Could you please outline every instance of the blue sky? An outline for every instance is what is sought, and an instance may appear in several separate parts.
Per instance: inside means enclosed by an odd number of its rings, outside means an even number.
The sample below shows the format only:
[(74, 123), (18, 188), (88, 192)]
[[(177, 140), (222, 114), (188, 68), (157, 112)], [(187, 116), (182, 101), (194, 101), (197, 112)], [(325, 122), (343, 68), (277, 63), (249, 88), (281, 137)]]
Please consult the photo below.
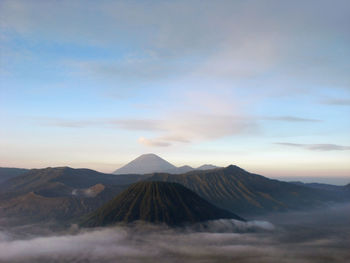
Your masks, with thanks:
[(0, 166), (39, 167), (66, 165), (77, 167), (87, 167), (107, 172), (114, 170), (142, 153), (153, 152), (176, 164), (198, 166), (206, 162), (220, 165), (237, 164), (248, 170), (270, 176), (317, 176), (350, 177), (350, 30), (350, 5), (348, 1), (107, 1), (11, 1), (1, 0), (0, 8)]

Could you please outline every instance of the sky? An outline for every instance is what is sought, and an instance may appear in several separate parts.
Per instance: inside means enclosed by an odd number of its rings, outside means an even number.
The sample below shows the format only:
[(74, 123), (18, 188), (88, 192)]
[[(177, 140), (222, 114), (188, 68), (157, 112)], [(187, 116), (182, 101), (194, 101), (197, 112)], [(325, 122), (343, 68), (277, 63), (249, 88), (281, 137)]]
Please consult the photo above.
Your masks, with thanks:
[(247, 170), (269, 176), (350, 177), (350, 3), (346, 0), (325, 1), (321, 0), (285, 1), (254, 0), (236, 1), (108, 1), (0, 0), (0, 166), (34, 168), (54, 166), (86, 167), (109, 173), (143, 153), (155, 153), (176, 165), (188, 164), (195, 167), (207, 163), (223, 166), (235, 164)]

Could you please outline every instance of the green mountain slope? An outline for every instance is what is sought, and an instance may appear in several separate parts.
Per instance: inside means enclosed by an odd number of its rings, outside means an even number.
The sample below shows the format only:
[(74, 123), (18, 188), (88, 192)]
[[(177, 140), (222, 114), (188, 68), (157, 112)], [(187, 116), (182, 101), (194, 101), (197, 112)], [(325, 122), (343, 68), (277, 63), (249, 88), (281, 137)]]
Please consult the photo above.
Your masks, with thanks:
[(110, 225), (119, 222), (131, 222), (139, 220), (155, 223), (165, 223), (169, 225), (177, 225), (185, 223), (192, 223), (222, 218), (230, 218), (242, 220), (239, 216), (225, 210), (216, 207), (200, 197), (195, 193), (181, 185), (176, 183), (156, 182), (140, 182), (132, 185), (102, 207), (84, 219), (81, 225), (90, 227)]

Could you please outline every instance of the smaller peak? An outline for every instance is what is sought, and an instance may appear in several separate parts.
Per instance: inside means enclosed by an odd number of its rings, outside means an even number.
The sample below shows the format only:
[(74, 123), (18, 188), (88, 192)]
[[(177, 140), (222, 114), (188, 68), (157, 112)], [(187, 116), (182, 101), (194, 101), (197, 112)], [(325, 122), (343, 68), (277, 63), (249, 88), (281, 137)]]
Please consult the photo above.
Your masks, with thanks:
[(200, 166), (196, 169), (199, 170), (209, 170), (213, 169), (220, 168), (220, 167), (210, 164), (205, 164)]
[(73, 169), (71, 167), (65, 166), (61, 166), (59, 167), (55, 167), (52, 169), (59, 169), (64, 170)]
[[(73, 169), (67, 166), (59, 166), (57, 167), (47, 167), (43, 169), (48, 170), (62, 170)], [(36, 169), (39, 170), (41, 169)]]
[(189, 168), (194, 169), (190, 166), (188, 165), (184, 165), (177, 168)]
[(246, 171), (238, 166), (234, 165), (232, 165), (232, 164), (228, 166), (224, 169), (227, 170), (233, 170), (238, 171), (236, 170), (244, 171)]

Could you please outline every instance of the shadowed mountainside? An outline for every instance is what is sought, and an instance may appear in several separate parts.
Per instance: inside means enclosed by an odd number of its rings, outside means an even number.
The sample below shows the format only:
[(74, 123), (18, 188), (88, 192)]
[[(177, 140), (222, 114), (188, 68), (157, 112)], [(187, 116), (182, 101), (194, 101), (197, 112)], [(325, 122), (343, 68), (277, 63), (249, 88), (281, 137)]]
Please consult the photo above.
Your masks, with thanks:
[(251, 215), (268, 212), (277, 211), (285, 211), (291, 209), (303, 209), (322, 205), (329, 201), (336, 202), (350, 200), (350, 192), (342, 193), (320, 189), (315, 189), (303, 186), (271, 179), (258, 175), (250, 173), (236, 166), (231, 165), (225, 168), (203, 171), (194, 171), (179, 175), (158, 173), (147, 179), (151, 181), (157, 181), (176, 182), (181, 184), (195, 192), (205, 199), (218, 206), (238, 213), (242, 215)]
[(145, 178), (145, 176), (139, 175), (117, 176), (119, 175), (105, 174), (87, 169), (74, 169), (67, 167), (59, 167), (55, 168), (33, 169), (24, 174), (9, 180), (0, 185), (0, 215), (9, 217), (24, 218), (29, 222), (53, 219), (58, 220), (69, 220), (93, 211), (100, 206), (112, 198), (124, 189), (130, 184)]
[(0, 184), (10, 179), (18, 176), (23, 174), (28, 171), (29, 171), (28, 169), (16, 168), (12, 168), (0, 167)]
[(197, 170), (180, 175), (160, 173), (149, 175), (123, 175), (105, 174), (87, 169), (74, 169), (67, 167), (63, 167), (39, 169), (33, 169), (21, 175), (0, 184), (0, 215), (19, 218), (24, 217), (28, 220), (36, 221), (52, 219), (65, 220), (70, 220), (93, 211), (114, 197), (131, 184), (143, 180), (173, 182), (180, 183), (211, 203), (222, 208), (247, 217), (253, 217), (260, 214), (279, 211), (307, 209), (324, 205), (330, 202), (341, 202), (350, 200), (350, 187), (342, 187), (347, 190), (337, 191), (325, 189), (321, 189), (274, 180), (258, 175), (250, 173), (236, 166), (201, 171)]
[(224, 218), (230, 218), (240, 220), (244, 219), (228, 211), (218, 208), (202, 198), (192, 191), (177, 183), (155, 182), (140, 182), (132, 185), (102, 207), (84, 219), (81, 225), (90, 227), (110, 225), (119, 222), (127, 223), (139, 220), (155, 223), (164, 223), (170, 225), (179, 225), (185, 223), (193, 223), (210, 220)]
[(9, 180), (0, 185), (0, 191), (16, 195), (33, 191), (38, 192), (46, 192), (51, 196), (58, 196), (65, 195), (73, 190), (77, 188), (87, 188), (97, 184), (112, 185), (127, 185), (146, 178), (146, 176), (140, 175), (129, 175), (125, 176), (121, 175), (106, 174), (88, 169), (75, 169), (68, 167), (57, 167), (53, 168), (49, 167), (50, 168), (38, 169), (33, 169), (15, 178)]

